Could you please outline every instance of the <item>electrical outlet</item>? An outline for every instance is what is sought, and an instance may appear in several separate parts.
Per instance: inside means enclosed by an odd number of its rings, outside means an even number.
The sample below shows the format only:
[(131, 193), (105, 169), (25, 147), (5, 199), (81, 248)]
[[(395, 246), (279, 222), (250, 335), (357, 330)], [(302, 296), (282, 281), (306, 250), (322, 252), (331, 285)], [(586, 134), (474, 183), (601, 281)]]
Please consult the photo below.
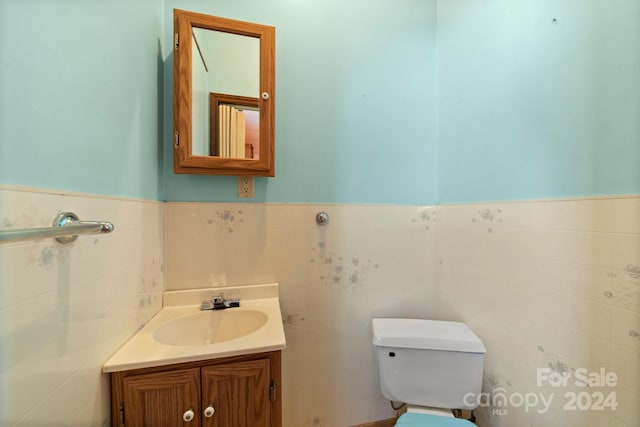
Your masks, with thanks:
[(254, 198), (254, 176), (240, 176), (238, 183), (238, 198)]

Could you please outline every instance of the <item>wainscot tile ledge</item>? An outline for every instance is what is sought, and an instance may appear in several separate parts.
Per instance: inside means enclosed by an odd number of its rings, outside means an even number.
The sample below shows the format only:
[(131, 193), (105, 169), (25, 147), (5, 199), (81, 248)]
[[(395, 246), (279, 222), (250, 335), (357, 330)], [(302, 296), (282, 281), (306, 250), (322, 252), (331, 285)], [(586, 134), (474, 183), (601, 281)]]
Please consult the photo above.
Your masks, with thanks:
[[(164, 292), (164, 307), (139, 331), (120, 348), (103, 366), (103, 372), (108, 373), (157, 366), (281, 350), (285, 348), (286, 344), (278, 296), (278, 283), (268, 284), (199, 289)], [(239, 298), (241, 306), (220, 310), (200, 310), (201, 301), (209, 300), (222, 292), (228, 298)]]

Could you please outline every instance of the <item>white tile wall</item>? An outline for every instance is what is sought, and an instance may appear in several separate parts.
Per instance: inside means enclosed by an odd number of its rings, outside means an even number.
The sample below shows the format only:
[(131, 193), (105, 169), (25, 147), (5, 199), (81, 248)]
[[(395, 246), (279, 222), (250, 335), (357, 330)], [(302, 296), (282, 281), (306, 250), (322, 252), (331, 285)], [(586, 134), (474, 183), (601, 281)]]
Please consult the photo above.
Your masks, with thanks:
[[(0, 245), (0, 425), (103, 425), (108, 421), (109, 389), (99, 365), (160, 308), (163, 287), (163, 252), (167, 290), (279, 281), (288, 346), (283, 355), (284, 426), (348, 426), (391, 417), (394, 413), (379, 392), (369, 322), (375, 316), (427, 317), (466, 321), (481, 337), (488, 348), (484, 390), (510, 394), (533, 392), (556, 395), (548, 412), (514, 407), (481, 409), (479, 416), (482, 426), (596, 426), (629, 427), (639, 425), (640, 373), (640, 197), (436, 206), (161, 203), (0, 188), (0, 228), (45, 227), (60, 210), (73, 210), (84, 219), (106, 219), (115, 223), (117, 232), (106, 236), (84, 236), (68, 247), (46, 241)], [(537, 367), (575, 374), (577, 368), (613, 370), (619, 378), (615, 391), (618, 403), (616, 411), (566, 411), (564, 392), (585, 390), (535, 386)], [(314, 219), (318, 211), (327, 211), (332, 219), (327, 227), (316, 226)]]
[[(523, 393), (555, 393), (554, 406), (546, 413), (509, 406), (504, 414), (495, 406), (479, 411), (481, 426), (601, 426), (630, 427), (640, 425), (640, 228), (640, 197), (635, 197), (605, 198), (439, 206), (438, 249), (438, 296), (439, 316), (467, 322), (488, 345), (484, 390), (497, 392), (502, 387), (508, 395)], [(535, 384), (537, 368), (549, 368), (556, 372), (575, 375), (576, 369), (583, 368), (593, 372), (603, 368), (618, 374), (618, 386), (613, 388), (539, 387)], [(568, 399), (563, 393), (584, 392), (591, 392), (616, 393), (618, 405), (616, 411), (568, 410), (562, 408)]]
[(101, 364), (160, 309), (164, 284), (162, 247), (163, 203), (70, 194), (63, 194), (24, 188), (0, 187), (0, 230), (49, 226), (58, 212), (71, 211), (86, 220), (106, 220), (114, 223), (115, 231), (108, 235), (80, 236), (73, 244), (61, 245), (52, 239), (0, 245), (0, 425), (35, 426), (108, 426), (110, 398), (108, 378), (101, 373)]
[[(167, 289), (181, 289), (278, 281), (288, 347), (283, 353), (283, 401), (284, 425), (288, 427), (325, 427), (348, 426), (391, 417), (394, 413), (381, 395), (376, 376), (370, 321), (375, 316), (403, 316), (430, 317), (434, 316), (435, 244), (437, 217), (435, 208), (414, 206), (178, 203), (166, 203), (165, 249)], [(330, 214), (330, 224), (324, 228), (315, 224), (315, 214), (324, 210)]]

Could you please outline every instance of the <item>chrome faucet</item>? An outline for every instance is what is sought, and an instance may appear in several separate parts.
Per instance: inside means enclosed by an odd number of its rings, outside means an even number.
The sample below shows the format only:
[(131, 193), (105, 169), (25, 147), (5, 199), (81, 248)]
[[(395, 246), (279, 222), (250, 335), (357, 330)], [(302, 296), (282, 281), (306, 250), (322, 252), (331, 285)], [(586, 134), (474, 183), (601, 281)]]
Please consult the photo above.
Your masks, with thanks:
[(201, 303), (200, 310), (220, 310), (233, 307), (239, 307), (240, 305), (239, 300), (235, 299), (229, 301), (225, 296), (223, 292), (220, 292), (218, 295), (214, 296), (209, 300), (206, 300)]
[(225, 297), (223, 292), (221, 292), (217, 295), (212, 298), (213, 309), (222, 309), (231, 307), (229, 302)]

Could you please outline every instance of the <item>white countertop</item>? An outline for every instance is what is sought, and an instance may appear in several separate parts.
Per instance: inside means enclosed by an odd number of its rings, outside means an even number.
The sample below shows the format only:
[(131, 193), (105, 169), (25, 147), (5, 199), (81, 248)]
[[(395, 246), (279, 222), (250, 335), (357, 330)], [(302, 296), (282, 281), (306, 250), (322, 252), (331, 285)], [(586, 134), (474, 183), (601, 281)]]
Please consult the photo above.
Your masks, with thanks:
[[(286, 344), (278, 296), (278, 284), (268, 284), (231, 287), (164, 292), (164, 306), (151, 320), (103, 364), (103, 372), (113, 372), (179, 363), (280, 350), (284, 349)], [(210, 298), (222, 291), (227, 295), (234, 292), (240, 299), (240, 307), (226, 309), (235, 311), (250, 310), (263, 311), (267, 316), (267, 322), (255, 331), (241, 337), (217, 343), (197, 345), (164, 345), (155, 340), (153, 334), (159, 326), (170, 320), (200, 312), (200, 302)]]

